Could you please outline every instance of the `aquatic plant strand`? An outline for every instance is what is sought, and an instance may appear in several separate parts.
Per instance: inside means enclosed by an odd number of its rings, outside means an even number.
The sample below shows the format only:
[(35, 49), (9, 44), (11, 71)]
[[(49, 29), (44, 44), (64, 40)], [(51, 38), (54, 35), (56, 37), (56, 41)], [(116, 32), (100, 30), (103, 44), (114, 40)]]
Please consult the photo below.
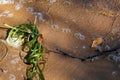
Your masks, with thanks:
[[(22, 50), (25, 52), (27, 52), (27, 55), (24, 57), (23, 62), (28, 65), (28, 69), (27, 67), (26, 72), (27, 80), (33, 80), (33, 78), (37, 75), (39, 76), (39, 80), (45, 80), (44, 75), (43, 77), (42, 71), (39, 66), (39, 61), (42, 59), (44, 51), (43, 53), (43, 45), (42, 41), (40, 44), (37, 40), (39, 36), (40, 35), (41, 35), (38, 30), (36, 25), (34, 24), (22, 24), (20, 25), (11, 27), (10, 25), (10, 29), (8, 33), (8, 35), (6, 41), (9, 45), (17, 47), (15, 46), (22, 46)], [(9, 27), (9, 26), (6, 25), (6, 24), (4, 25), (8, 27)]]

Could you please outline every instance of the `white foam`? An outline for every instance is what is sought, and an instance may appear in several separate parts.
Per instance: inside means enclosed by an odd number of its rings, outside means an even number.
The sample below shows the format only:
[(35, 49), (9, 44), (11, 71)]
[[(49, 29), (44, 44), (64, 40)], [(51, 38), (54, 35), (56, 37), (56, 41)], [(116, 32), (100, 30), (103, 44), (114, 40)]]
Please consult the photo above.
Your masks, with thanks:
[(4, 11), (1, 13), (0, 12), (0, 17), (13, 17), (14, 15), (12, 12), (11, 14), (9, 10), (6, 10)]
[(0, 17), (3, 17), (3, 14), (0, 14)]
[(116, 62), (120, 62), (120, 56), (114, 55), (115, 54), (110, 54), (109, 56), (108, 54), (108, 59), (112, 60)]
[(23, 66), (21, 66), (16, 69), (20, 71), (21, 69), (22, 71)]
[(79, 32), (76, 32), (74, 35), (75, 37), (81, 40), (85, 40), (85, 36)]
[(6, 14), (7, 14), (11, 11), (8, 10), (6, 10), (1, 13)]
[(113, 77), (116, 77), (118, 75), (117, 71), (113, 71), (112, 74)]
[(7, 74), (8, 72), (8, 70), (3, 70), (4, 74)]
[(119, 33), (120, 31), (120, 27), (116, 27), (118, 28), (113, 28), (112, 31), (112, 33)]
[(37, 16), (40, 21), (45, 22), (45, 18), (44, 20), (43, 15), (41, 12), (33, 12), (34, 15)]
[(70, 1), (64, 0), (64, 3), (63, 4), (71, 5), (72, 3)]
[(54, 3), (58, 0), (46, 0), (49, 1), (50, 3)]
[(20, 3), (16, 3), (15, 8), (15, 10), (19, 10), (24, 6)]
[(59, 26), (56, 24), (54, 24), (50, 26), (54, 29), (59, 29)]
[(28, 2), (33, 2), (35, 0), (28, 0)]
[[(14, 58), (18, 57), (18, 55), (12, 55), (12, 58)], [(14, 53), (17, 53), (18, 50), (13, 50)]]
[(32, 12), (34, 11), (33, 7), (29, 7), (25, 9), (27, 10), (25, 11)]
[(86, 49), (86, 46), (81, 47), (84, 49)]
[(27, 11), (36, 16), (37, 16), (37, 17), (40, 21), (45, 22), (44, 16), (42, 12), (34, 12), (34, 11), (33, 7), (30, 7), (26, 8), (26, 10)]
[(10, 74), (9, 76), (9, 80), (16, 80), (16, 76), (14, 74)]
[(76, 20), (74, 19), (71, 21), (76, 22)]
[(6, 44), (6, 41), (1, 39), (2, 42)]
[(11, 13), (6, 16), (8, 17), (13, 17), (14, 15), (15, 14)]
[(76, 49), (80, 47), (76, 46), (75, 49), (76, 47)]
[[(25, 0), (20, 0), (17, 2), (21, 3), (25, 3)], [(27, 0), (29, 1), (31, 0)]]
[(14, 4), (14, 0), (0, 0), (0, 4)]
[(118, 68), (120, 68), (120, 64), (119, 63)]

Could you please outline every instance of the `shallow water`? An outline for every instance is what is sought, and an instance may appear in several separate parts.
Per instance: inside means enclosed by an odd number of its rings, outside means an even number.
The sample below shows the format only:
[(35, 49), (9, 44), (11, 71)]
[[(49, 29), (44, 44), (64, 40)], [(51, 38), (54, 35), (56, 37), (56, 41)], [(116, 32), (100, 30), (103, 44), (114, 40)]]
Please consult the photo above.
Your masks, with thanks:
[[(44, 38), (44, 44), (47, 48), (52, 50), (59, 49), (64, 51), (70, 54), (71, 55), (79, 57), (88, 56), (94, 54), (96, 54), (95, 49), (91, 48), (92, 41), (100, 37), (104, 38), (105, 40), (101, 46), (103, 50), (113, 48), (120, 43), (120, 38), (119, 34), (120, 32), (119, 28), (120, 26), (118, 24), (120, 20), (119, 16), (116, 17), (116, 14), (119, 14), (119, 10), (116, 8), (119, 8), (119, 1), (110, 1), (106, 0), (102, 1), (100, 0), (96, 1), (92, 0), (29, 0), (31, 1), (23, 0), (1, 0), (0, 3), (0, 26), (4, 27), (2, 23), (6, 23), (12, 26), (17, 25), (24, 23), (33, 23), (34, 21), (35, 16), (37, 16), (37, 23), (40, 33), (42, 33)], [(76, 59), (75, 59), (58, 54), (54, 53), (50, 53), (50, 54), (47, 61), (45, 70), (43, 72), (45, 76), (46, 80), (119, 80), (120, 76), (120, 69), (118, 64), (114, 61), (109, 60), (103, 57), (101, 57), (98, 59), (90, 63), (91, 62), (82, 62)], [(9, 52), (8, 56), (0, 63), (0, 67), (5, 71), (1, 72), (0, 71), (0, 76), (1, 80), (23, 80), (25, 76), (26, 66), (19, 58), (19, 54), (20, 50), (9, 46), (7, 45)], [(0, 37), (1, 39), (5, 39), (6, 35), (6, 29), (0, 29)]]

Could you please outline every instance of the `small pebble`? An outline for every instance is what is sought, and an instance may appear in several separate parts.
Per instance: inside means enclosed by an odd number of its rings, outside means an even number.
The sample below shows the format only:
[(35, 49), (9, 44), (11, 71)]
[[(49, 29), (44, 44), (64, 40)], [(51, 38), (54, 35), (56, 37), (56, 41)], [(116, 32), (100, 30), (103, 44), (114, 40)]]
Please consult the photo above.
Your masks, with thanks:
[(58, 29), (60, 27), (56, 24), (54, 24), (50, 26), (54, 29)]
[(62, 28), (62, 32), (68, 33), (72, 31), (68, 28)]
[(54, 3), (58, 0), (46, 0), (51, 3)]
[(20, 58), (16, 58), (10, 61), (11, 64), (15, 64), (19, 62), (20, 60)]

